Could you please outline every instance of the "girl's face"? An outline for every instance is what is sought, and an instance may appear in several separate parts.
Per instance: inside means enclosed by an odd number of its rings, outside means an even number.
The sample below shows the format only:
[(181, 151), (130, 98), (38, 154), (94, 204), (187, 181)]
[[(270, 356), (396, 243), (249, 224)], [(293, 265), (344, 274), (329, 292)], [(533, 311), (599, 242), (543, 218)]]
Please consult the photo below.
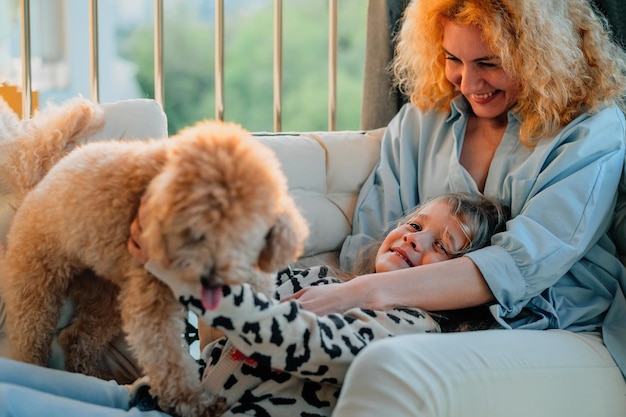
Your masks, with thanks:
[(464, 95), (470, 104), (475, 115), (481, 118), (500, 119), (506, 120), (506, 113), (517, 101), (519, 87), (515, 80), (502, 69), (499, 57), (494, 55), (481, 38), (481, 30), (475, 26), (461, 25), (445, 20), (443, 34), (443, 47), (446, 60), (445, 69), (446, 78)]
[(375, 266), (377, 272), (385, 272), (438, 262), (452, 258), (453, 253), (461, 250), (468, 242), (459, 224), (459, 220), (450, 214), (450, 209), (448, 203), (435, 201), (422, 207), (417, 214), (406, 222), (393, 229), (386, 237), (377, 252)]

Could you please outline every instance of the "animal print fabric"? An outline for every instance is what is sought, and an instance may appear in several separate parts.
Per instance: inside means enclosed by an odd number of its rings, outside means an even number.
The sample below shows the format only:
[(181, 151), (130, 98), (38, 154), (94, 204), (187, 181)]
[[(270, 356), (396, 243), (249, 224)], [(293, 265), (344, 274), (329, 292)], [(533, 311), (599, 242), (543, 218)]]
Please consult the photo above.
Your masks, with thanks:
[(352, 309), (342, 314), (319, 316), (302, 309), (297, 301), (280, 302), (280, 299), (305, 287), (339, 282), (338, 278), (330, 277), (326, 265), (302, 270), (289, 268), (277, 274), (277, 286), (275, 300), (255, 291), (248, 285), (223, 287), (223, 297), (218, 309), (213, 311), (203, 309), (200, 300), (190, 295), (179, 294), (181, 302), (197, 314), (202, 321), (223, 331), (226, 336), (206, 346), (202, 353), (200, 361), (204, 369), (202, 377), (203, 385), (220, 401), (225, 401), (228, 406), (224, 416), (236, 416), (251, 415), (261, 417), (330, 416), (340, 391), (347, 369), (356, 355), (367, 345), (376, 340), (397, 335), (439, 331), (439, 325), (426, 312), (416, 309), (400, 308), (387, 311), (375, 311), (363, 309)]

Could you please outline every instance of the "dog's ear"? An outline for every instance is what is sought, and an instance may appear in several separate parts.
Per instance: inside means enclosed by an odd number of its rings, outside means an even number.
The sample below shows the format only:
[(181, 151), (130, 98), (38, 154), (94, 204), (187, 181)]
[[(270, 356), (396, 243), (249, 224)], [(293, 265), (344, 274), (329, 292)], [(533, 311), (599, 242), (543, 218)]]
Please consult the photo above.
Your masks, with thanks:
[(171, 265), (171, 260), (168, 248), (167, 237), (165, 233), (158, 232), (162, 229), (159, 220), (152, 221), (151, 227), (146, 234), (148, 235), (147, 239), (149, 243), (147, 252), (149, 253), (151, 260), (155, 260), (163, 267), (168, 269)]
[(163, 181), (164, 174), (162, 173), (153, 179), (145, 194), (142, 199), (142, 205), (140, 218), (142, 230), (142, 243), (145, 244), (144, 252), (148, 254), (150, 259), (156, 261), (164, 268), (170, 268), (171, 262), (166, 233), (163, 232), (163, 225), (161, 220), (164, 216), (163, 211), (165, 208), (154, 196), (154, 191)]
[(265, 272), (276, 272), (286, 267), (292, 262), (296, 261), (303, 251), (305, 241), (308, 235), (308, 227), (305, 220), (297, 210), (289, 203), (289, 208), (277, 216), (276, 222), (267, 234), (265, 245), (259, 256), (258, 263), (260, 269)]

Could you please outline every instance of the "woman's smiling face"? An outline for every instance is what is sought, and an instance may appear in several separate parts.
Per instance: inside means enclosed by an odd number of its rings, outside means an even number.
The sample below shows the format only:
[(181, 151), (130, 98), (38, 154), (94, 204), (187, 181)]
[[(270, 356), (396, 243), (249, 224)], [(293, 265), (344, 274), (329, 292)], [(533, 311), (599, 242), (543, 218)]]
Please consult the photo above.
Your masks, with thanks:
[(466, 98), (470, 104), (474, 113), (477, 117), (495, 119), (506, 118), (506, 113), (517, 101), (519, 88), (517, 81), (503, 70), (499, 57), (493, 54), (482, 39), (482, 31), (476, 26), (461, 25), (445, 20), (444, 25), (443, 47), (446, 61), (445, 68), (446, 77)]
[(375, 265), (376, 272), (385, 272), (438, 262), (452, 258), (454, 253), (458, 252), (469, 243), (459, 224), (459, 220), (451, 214), (448, 202), (436, 201), (423, 206), (412, 218), (395, 228), (386, 236), (377, 253)]

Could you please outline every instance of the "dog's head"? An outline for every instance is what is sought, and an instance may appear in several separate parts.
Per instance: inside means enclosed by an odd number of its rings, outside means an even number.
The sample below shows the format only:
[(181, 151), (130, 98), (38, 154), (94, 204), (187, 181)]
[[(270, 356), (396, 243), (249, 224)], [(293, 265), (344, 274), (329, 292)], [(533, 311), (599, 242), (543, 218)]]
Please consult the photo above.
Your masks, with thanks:
[(152, 180), (144, 198), (144, 211), (142, 217), (142, 241), (151, 260), (176, 276), (180, 283), (198, 291), (216, 290), (223, 285), (247, 282), (261, 290), (268, 290), (267, 279), (273, 280), (273, 274), (295, 260), (301, 254), (308, 231), (306, 223), (288, 194), (286, 180), (274, 153), (249, 135), (245, 130), (234, 124), (214, 122), (201, 122), (172, 138), (167, 161), (161, 173)]

